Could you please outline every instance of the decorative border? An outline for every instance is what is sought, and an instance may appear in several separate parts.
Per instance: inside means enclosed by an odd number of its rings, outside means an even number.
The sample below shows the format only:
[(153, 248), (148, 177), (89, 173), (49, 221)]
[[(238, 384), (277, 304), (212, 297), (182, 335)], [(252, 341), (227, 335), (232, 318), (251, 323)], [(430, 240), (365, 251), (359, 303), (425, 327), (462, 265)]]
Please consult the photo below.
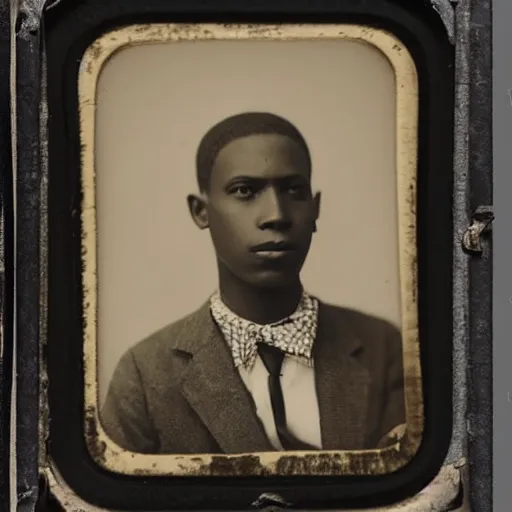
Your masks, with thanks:
[[(89, 46), (81, 62), (78, 87), (81, 143), (82, 229), (84, 340), (84, 361), (85, 437), (88, 449), (95, 461), (107, 470), (129, 475), (162, 476), (206, 476), (220, 474), (214, 469), (221, 460), (222, 476), (235, 476), (241, 474), (236, 469), (244, 459), (251, 458), (250, 470), (244, 471), (243, 476), (272, 475), (290, 475), (288, 461), (295, 458), (293, 475), (378, 475), (394, 472), (409, 463), (416, 453), (422, 440), (424, 421), (418, 319), (416, 224), (417, 152), (418, 130), (418, 77), (413, 59), (401, 41), (388, 32), (360, 25), (279, 25), (193, 24), (137, 24), (112, 31), (100, 37)], [(394, 445), (383, 450), (341, 451), (255, 453), (236, 455), (147, 455), (125, 451), (108, 438), (101, 425), (99, 417), (97, 382), (97, 283), (96, 266), (97, 258), (94, 143), (95, 135), (96, 86), (102, 68), (115, 53), (130, 46), (191, 40), (352, 40), (372, 45), (386, 56), (395, 71), (397, 122), (396, 137), (400, 277), (403, 349), (406, 405), (406, 430), (402, 438)], [(298, 459), (322, 459), (322, 464), (299, 464)]]

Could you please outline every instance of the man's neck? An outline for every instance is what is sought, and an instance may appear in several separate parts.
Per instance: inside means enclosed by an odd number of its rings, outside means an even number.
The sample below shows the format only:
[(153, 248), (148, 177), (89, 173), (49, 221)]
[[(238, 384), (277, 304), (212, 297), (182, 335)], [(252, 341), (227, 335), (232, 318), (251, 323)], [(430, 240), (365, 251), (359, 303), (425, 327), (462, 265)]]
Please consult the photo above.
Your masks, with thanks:
[(219, 288), (220, 296), (224, 304), (234, 313), (240, 317), (261, 325), (273, 323), (283, 319), (294, 313), (297, 308), (302, 297), (303, 289), (300, 280), (288, 286), (280, 288), (264, 289), (251, 287), (245, 283), (238, 283), (231, 281), (225, 284), (221, 278)]

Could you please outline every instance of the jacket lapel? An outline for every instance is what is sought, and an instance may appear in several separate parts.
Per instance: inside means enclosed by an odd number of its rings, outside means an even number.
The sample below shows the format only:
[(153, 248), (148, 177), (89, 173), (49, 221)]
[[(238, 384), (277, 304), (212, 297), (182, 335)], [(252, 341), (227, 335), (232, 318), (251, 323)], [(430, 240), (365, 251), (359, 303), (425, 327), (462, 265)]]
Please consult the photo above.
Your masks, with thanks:
[(211, 316), (207, 303), (197, 313), (191, 316), (189, 329), (182, 329), (187, 334), (177, 342), (177, 349), (187, 352), (192, 356), (182, 380), (182, 392), (184, 396), (225, 453), (242, 453), (273, 450), (255, 410), (253, 401), (232, 361), (231, 353)]
[(320, 302), (318, 325), (318, 332), (314, 350), (315, 364), (315, 375), (320, 417), (323, 450), (347, 450), (364, 449), (366, 420), (369, 388), (371, 378), (367, 369), (354, 357), (363, 346), (344, 318), (338, 318), (341, 314), (339, 309), (334, 310)]

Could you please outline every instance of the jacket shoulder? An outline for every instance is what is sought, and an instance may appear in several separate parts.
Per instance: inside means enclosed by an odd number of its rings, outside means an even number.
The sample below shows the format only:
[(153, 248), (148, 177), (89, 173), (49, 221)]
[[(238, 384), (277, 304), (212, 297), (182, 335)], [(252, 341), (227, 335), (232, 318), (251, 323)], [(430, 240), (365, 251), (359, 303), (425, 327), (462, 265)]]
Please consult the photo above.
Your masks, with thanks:
[(150, 374), (161, 369), (166, 369), (171, 370), (179, 360), (186, 359), (185, 354), (181, 353), (179, 349), (180, 341), (193, 335), (198, 330), (198, 315), (199, 311), (195, 311), (157, 330), (131, 347), (126, 354), (130, 354), (133, 360), (141, 373), (146, 373)]
[(359, 346), (354, 354), (369, 369), (376, 381), (381, 382), (377, 376), (381, 375), (380, 379), (385, 379), (383, 372), (387, 372), (391, 367), (393, 375), (399, 376), (398, 380), (402, 379), (403, 373), (403, 345), (400, 330), (388, 320), (354, 309), (326, 304), (322, 306), (325, 321), (328, 325), (328, 332), (341, 334), (330, 338), (342, 344), (348, 332), (351, 339), (358, 339)]
[(325, 302), (321, 302), (321, 307), (324, 312), (324, 315), (331, 321), (347, 324), (358, 330), (381, 331), (387, 333), (399, 331), (398, 327), (389, 321), (381, 317), (364, 312), (356, 309), (330, 304)]
[(325, 321), (328, 325), (331, 332), (347, 332), (347, 330), (353, 333), (366, 349), (373, 353), (391, 352), (398, 356), (402, 349), (402, 338), (399, 328), (389, 321), (383, 318), (356, 309), (324, 303), (321, 303), (321, 310)]

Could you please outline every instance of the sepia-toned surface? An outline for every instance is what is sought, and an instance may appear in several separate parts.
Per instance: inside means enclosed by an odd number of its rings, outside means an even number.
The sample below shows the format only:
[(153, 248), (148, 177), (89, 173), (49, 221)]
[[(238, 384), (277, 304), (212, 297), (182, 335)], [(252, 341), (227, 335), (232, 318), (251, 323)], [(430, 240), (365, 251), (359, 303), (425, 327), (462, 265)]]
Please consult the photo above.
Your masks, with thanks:
[(107, 62), (98, 79), (96, 125), (96, 197), (98, 240), (98, 348), (100, 397), (102, 401), (114, 367), (127, 348), (163, 326), (195, 310), (218, 286), (215, 254), (208, 232), (198, 231), (189, 215), (185, 195), (196, 191), (195, 152), (203, 133), (221, 118), (248, 110), (270, 111), (293, 121), (304, 134), (312, 153), (314, 189), (322, 192), (320, 220), (302, 275), (307, 290), (326, 301), (358, 309), (387, 319), (399, 327), (400, 315), (396, 173), (396, 107), (393, 68), (377, 48), (360, 42), (343, 40), (319, 41), (186, 41), (137, 46), (122, 50)]
[[(94, 192), (92, 176), (93, 148), (91, 135), (92, 119), (90, 108), (94, 106), (94, 80), (104, 58), (118, 45), (122, 35), (143, 42), (148, 36), (156, 40), (174, 39), (203, 36), (215, 33), (221, 38), (247, 37), (249, 32), (231, 27), (219, 27), (216, 32), (193, 30), (188, 26), (181, 32), (166, 27), (141, 29), (128, 29), (116, 37), (110, 36), (93, 46), (85, 60), (81, 84), (83, 136), (85, 140), (84, 163), (84, 237), (87, 330), (86, 335), (87, 429), (89, 446), (97, 460), (107, 467), (122, 472), (152, 473), (197, 474), (253, 474), (273, 474), (277, 473), (300, 474), (350, 473), (382, 473), (401, 466), (412, 456), (420, 440), (422, 424), (421, 387), (418, 356), (416, 306), (415, 261), (415, 207), (414, 202), (415, 188), (416, 80), (413, 64), (403, 47), (389, 35), (355, 27), (331, 27), (331, 37), (352, 37), (362, 40), (372, 40), (385, 52), (395, 68), (398, 116), (396, 161), (398, 169), (398, 179), (395, 184), (400, 192), (398, 197), (399, 215), (400, 279), (402, 332), (404, 337), (404, 353), (406, 380), (408, 430), (406, 436), (399, 446), (380, 452), (322, 454), (318, 456), (299, 457), (295, 455), (266, 454), (243, 457), (200, 457), (138, 456), (120, 451), (103, 436), (97, 418), (96, 364), (98, 355), (96, 341), (96, 313), (95, 277), (96, 265)], [(321, 30), (302, 26), (295, 37), (308, 37), (329, 33), (329, 26)], [(274, 30), (274, 35), (287, 37), (287, 27)], [(362, 225), (358, 213), (351, 212), (347, 217)], [(371, 265), (381, 248), (375, 246)], [(252, 35), (264, 36), (272, 33), (263, 31)], [(132, 275), (137, 274), (137, 268), (131, 268)], [(118, 297), (132, 291), (123, 292), (119, 290)], [(101, 216), (101, 205), (98, 201), (98, 212)], [(127, 222), (125, 229), (134, 228)], [(166, 317), (165, 324), (173, 319)], [(373, 184), (366, 183), (365, 190)], [(339, 219), (345, 218), (340, 211)], [(100, 276), (100, 298), (102, 284)], [(101, 264), (98, 268), (101, 275)]]

